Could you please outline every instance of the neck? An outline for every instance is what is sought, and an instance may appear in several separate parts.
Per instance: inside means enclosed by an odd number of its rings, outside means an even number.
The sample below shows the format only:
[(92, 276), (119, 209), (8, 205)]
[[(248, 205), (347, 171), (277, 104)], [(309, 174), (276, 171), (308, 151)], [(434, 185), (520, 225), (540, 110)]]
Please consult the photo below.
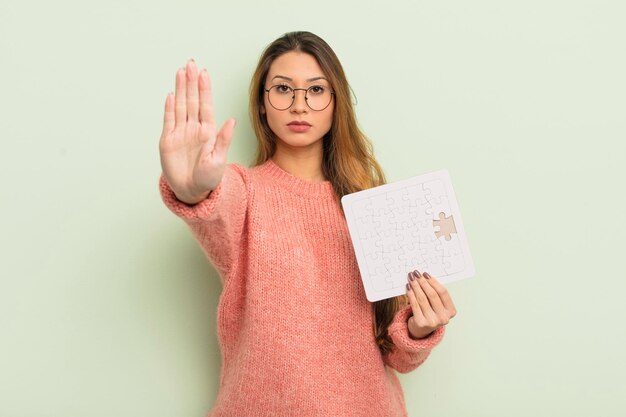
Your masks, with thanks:
[(326, 180), (322, 170), (322, 150), (320, 146), (318, 149), (290, 149), (278, 146), (275, 153), (271, 158), (275, 164), (287, 172), (301, 179), (313, 182), (318, 182)]

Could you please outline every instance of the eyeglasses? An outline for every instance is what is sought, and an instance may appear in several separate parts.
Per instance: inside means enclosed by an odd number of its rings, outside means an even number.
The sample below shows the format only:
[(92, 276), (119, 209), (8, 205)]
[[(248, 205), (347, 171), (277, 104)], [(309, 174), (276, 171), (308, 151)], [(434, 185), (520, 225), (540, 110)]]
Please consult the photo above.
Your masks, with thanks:
[(335, 93), (328, 87), (319, 85), (312, 86), (306, 89), (302, 88), (293, 88), (284, 84), (279, 84), (264, 90), (268, 93), (268, 99), (271, 105), (277, 110), (281, 111), (286, 110), (292, 106), (295, 100), (295, 91), (301, 90), (305, 92), (305, 101), (308, 107), (315, 111), (321, 111), (328, 107)]

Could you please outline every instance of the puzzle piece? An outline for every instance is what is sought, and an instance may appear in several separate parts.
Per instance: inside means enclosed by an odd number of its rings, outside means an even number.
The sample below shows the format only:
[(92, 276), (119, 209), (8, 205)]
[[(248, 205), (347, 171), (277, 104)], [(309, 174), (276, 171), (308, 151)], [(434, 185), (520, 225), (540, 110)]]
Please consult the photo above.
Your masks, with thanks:
[(424, 191), (427, 201), (431, 204), (441, 204), (441, 197), (446, 197), (446, 192), (444, 184), (441, 180), (434, 180), (423, 183), (423, 187)]
[(463, 270), (466, 266), (464, 256), (462, 251), (453, 249), (449, 251), (448, 256), (444, 257), (444, 266), (445, 274), (448, 275), (456, 273)]
[(390, 205), (387, 199), (386, 194), (380, 194), (370, 198), (367, 205), (367, 209), (369, 213), (374, 216), (384, 216), (390, 213)]
[[(371, 281), (372, 285), (378, 291), (379, 291), (391, 288), (387, 283), (386, 279), (390, 274), (390, 273), (385, 265), (389, 263), (389, 258), (380, 253), (376, 254), (370, 254), (367, 258), (366, 264), (367, 264), (368, 277)], [(374, 277), (378, 277), (378, 279), (373, 279)]]
[(433, 225), (435, 228), (436, 233), (435, 234), (438, 239), (442, 236), (445, 236), (445, 240), (450, 241), (452, 233), (457, 233), (454, 223), (453, 216), (445, 217), (445, 212), (439, 212), (439, 220), (433, 220)]

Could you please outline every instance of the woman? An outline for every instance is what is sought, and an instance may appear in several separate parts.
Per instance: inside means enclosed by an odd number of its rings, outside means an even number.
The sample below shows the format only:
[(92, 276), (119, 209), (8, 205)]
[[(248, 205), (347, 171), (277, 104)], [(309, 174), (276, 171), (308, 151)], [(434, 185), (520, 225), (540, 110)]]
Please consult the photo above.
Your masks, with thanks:
[(310, 32), (289, 32), (266, 47), (253, 76), (250, 91), (250, 112), (259, 147), (253, 168), (225, 162), (235, 123), (231, 118), (217, 131), (207, 70), (198, 71), (192, 59), (176, 75), (176, 96), (167, 95), (160, 153), (163, 171), (159, 187), (165, 204), (187, 223), (223, 282), (217, 317), (222, 363), (219, 392), (210, 416), (407, 416), (404, 395), (395, 371), (406, 373), (420, 366), (443, 337), (445, 325), (457, 313), (447, 291), (434, 277), (415, 271), (408, 275), (407, 295), (371, 303), (366, 299), (339, 199), (345, 194), (383, 184), (385, 176), (372, 154), (371, 144), (358, 128), (350, 97), (350, 89), (339, 60), (325, 41)]

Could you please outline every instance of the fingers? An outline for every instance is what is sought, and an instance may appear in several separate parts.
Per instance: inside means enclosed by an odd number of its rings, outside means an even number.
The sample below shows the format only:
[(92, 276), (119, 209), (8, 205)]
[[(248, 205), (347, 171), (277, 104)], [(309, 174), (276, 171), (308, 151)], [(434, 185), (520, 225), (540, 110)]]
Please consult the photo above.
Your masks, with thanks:
[(418, 277), (422, 277), (417, 280), (422, 289), (426, 295), (428, 299), (430, 305), (437, 315), (441, 315), (441, 314), (445, 309), (439, 295), (429, 283), (430, 280), (428, 279), (429, 275), (424, 276), (418, 271), (416, 271)]
[(206, 69), (203, 69), (199, 75), (199, 89), (200, 111), (200, 120), (202, 123), (206, 123), (210, 125), (214, 125), (215, 123), (213, 115), (213, 104), (211, 84), (210, 80), (209, 75)]
[(430, 317), (434, 312), (430, 302), (428, 296), (419, 282), (426, 279), (421, 276), (422, 275), (418, 275), (413, 272), (409, 272), (409, 286), (411, 289), (409, 292), (409, 299), (411, 299), (411, 295), (415, 299), (423, 316), (426, 317)]
[(175, 105), (175, 122), (176, 126), (181, 126), (188, 121), (200, 121), (214, 126), (212, 90), (210, 79), (206, 68), (199, 72), (194, 60), (189, 58), (185, 68), (178, 69), (176, 76)]
[(165, 103), (164, 118), (162, 135), (160, 136), (164, 137), (168, 134), (174, 129), (175, 125), (174, 97), (172, 93), (169, 93), (166, 98)]
[(199, 72), (194, 60), (190, 58), (185, 67), (178, 70), (176, 74), (176, 87), (174, 96), (169, 95), (166, 99), (163, 131), (162, 136), (178, 128), (185, 129), (187, 122), (201, 122), (200, 131), (200, 137), (208, 140), (204, 145), (210, 153), (214, 151), (226, 155), (230, 143), (236, 121), (231, 119), (224, 123), (221, 130), (215, 135), (215, 125), (211, 82), (206, 68)]
[(445, 287), (437, 280), (433, 276), (428, 275), (428, 282), (438, 294), (440, 299), (443, 304), (444, 308), (449, 312), (451, 318), (455, 316), (457, 312), (454, 304), (449, 293)]
[(198, 76), (198, 71), (195, 63), (193, 59), (189, 59), (186, 68), (186, 94), (187, 116), (187, 121), (198, 121), (199, 115), (198, 116), (199, 109)]
[[(215, 152), (219, 155), (225, 157), (230, 144), (236, 121), (235, 119), (230, 119), (226, 121), (220, 131), (218, 132), (215, 145)], [(211, 148), (211, 144), (209, 144), (209, 149)]]
[[(447, 324), (451, 317), (451, 312), (446, 309), (438, 292), (430, 283), (433, 279), (429, 274), (423, 275), (418, 271), (408, 274), (414, 278), (410, 283), (409, 299), (414, 298), (422, 314), (431, 325), (436, 325)], [(430, 277), (427, 280), (426, 276)], [(415, 315), (415, 308), (413, 308), (414, 312)]]
[(177, 71), (176, 76), (175, 104), (175, 120), (176, 126), (184, 126), (186, 122), (187, 118), (186, 91), (186, 70), (182, 68)]
[(407, 292), (408, 297), (414, 317), (421, 323), (425, 321), (424, 313), (423, 313), (421, 308), (420, 303), (417, 299), (415, 292), (411, 286), (411, 284), (407, 284), (408, 289)]

